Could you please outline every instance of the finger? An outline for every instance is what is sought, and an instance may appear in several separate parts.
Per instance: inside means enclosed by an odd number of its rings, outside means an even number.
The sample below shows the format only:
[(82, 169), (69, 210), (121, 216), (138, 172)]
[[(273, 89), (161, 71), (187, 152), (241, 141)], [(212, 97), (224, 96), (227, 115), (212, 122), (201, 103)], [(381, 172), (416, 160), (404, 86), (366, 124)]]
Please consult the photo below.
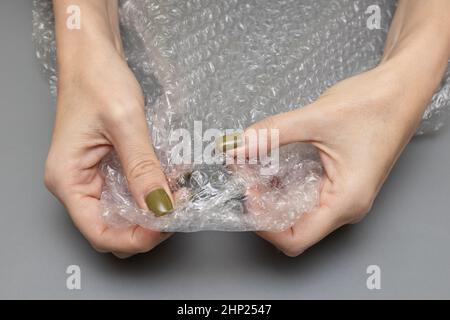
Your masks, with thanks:
[(45, 164), (44, 183), (49, 191), (57, 197), (60, 201), (64, 203), (67, 197), (70, 197), (70, 193), (73, 192), (74, 186), (82, 185), (82, 193), (96, 197), (100, 197), (103, 181), (100, 170), (98, 170), (98, 165), (105, 156), (111, 151), (112, 147), (106, 144), (93, 147), (81, 148), (75, 148), (73, 143), (56, 143), (52, 145)]
[(246, 129), (242, 135), (233, 134), (224, 136), (220, 141), (219, 148), (230, 155), (237, 156), (253, 157), (260, 154), (264, 151), (273, 149), (280, 146), (296, 142), (309, 142), (314, 140), (318, 131), (318, 123), (320, 123), (320, 119), (318, 114), (315, 110), (312, 105), (306, 107), (268, 117), (260, 121), (255, 123)]
[(156, 156), (150, 141), (148, 128), (143, 109), (142, 111), (126, 120), (119, 122), (119, 125), (112, 129), (111, 134), (114, 146), (122, 164), (127, 180), (129, 188), (137, 204), (143, 209), (149, 210), (157, 216), (165, 215), (173, 210), (173, 201), (167, 181)]
[(84, 196), (80, 197), (74, 196), (67, 202), (67, 207), (72, 218), (76, 226), (96, 250), (103, 252), (118, 252), (124, 254), (132, 254), (141, 253), (149, 251), (168, 238), (172, 234), (162, 233), (146, 229), (139, 226), (131, 226), (127, 228), (118, 229), (114, 228), (110, 228), (106, 225), (101, 216), (102, 208), (99, 200), (89, 196)]
[(287, 255), (293, 257), (297, 256), (324, 238), (329, 234), (343, 225), (338, 218), (338, 215), (326, 206), (322, 206), (309, 213), (302, 215), (292, 228), (279, 233), (267, 232), (257, 232), (258, 235), (271, 243)]
[(291, 111), (278, 114), (265, 118), (260, 121), (253, 124), (244, 131), (244, 136), (249, 136), (251, 130), (257, 132), (265, 129), (269, 131), (274, 130), (279, 130), (279, 141), (280, 145), (283, 145), (295, 142), (306, 142), (311, 140), (313, 131), (315, 132), (317, 117), (315, 110), (312, 105), (306, 107), (297, 109)]

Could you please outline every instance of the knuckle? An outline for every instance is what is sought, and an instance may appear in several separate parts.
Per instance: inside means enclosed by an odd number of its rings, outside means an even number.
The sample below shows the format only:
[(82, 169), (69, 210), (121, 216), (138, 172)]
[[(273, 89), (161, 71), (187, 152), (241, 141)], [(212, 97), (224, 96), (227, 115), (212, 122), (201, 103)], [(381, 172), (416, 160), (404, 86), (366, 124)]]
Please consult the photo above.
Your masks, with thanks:
[(109, 251), (107, 248), (106, 244), (100, 239), (95, 238), (93, 239), (89, 239), (89, 242), (93, 249), (98, 252), (101, 253), (105, 253)]
[(160, 169), (160, 165), (159, 165), (158, 161), (148, 156), (140, 156), (135, 159), (131, 161), (127, 169), (127, 179), (130, 181), (135, 181), (143, 177), (153, 176), (153, 175), (157, 174)]
[(347, 191), (345, 197), (345, 202), (347, 203), (346, 210), (348, 213), (343, 217), (344, 223), (354, 224), (359, 222), (371, 211), (375, 197), (376, 193), (374, 189), (367, 185), (363, 186), (359, 182), (355, 182), (347, 185)]
[(149, 237), (147, 233), (142, 233), (140, 228), (138, 227), (137, 226), (131, 236), (130, 243), (130, 251), (134, 253), (144, 253), (149, 251), (153, 249), (159, 242), (155, 234), (151, 234)]
[(94, 250), (100, 253), (104, 253), (109, 252), (111, 251), (108, 245), (108, 244), (102, 236), (102, 232), (98, 231), (93, 234), (89, 235), (90, 234), (85, 234), (87, 240)]
[(360, 197), (358, 201), (356, 203), (355, 208), (356, 215), (355, 213), (355, 218), (359, 218), (361, 219), (371, 210), (373, 203), (373, 199), (370, 199), (372, 198), (365, 196), (367, 197)]
[(302, 254), (304, 251), (303, 249), (297, 246), (291, 245), (287, 246), (283, 246), (282, 248), (280, 248), (283, 253), (287, 256), (293, 258), (294, 258)]
[(45, 164), (44, 173), (44, 183), (46, 187), (49, 191), (54, 191), (56, 188), (58, 177), (56, 168), (51, 161), (47, 160)]
[(53, 180), (53, 175), (51, 171), (51, 170), (46, 168), (44, 172), (44, 184), (48, 190), (52, 190), (53, 188), (54, 183)]
[(295, 239), (291, 237), (292, 238), (287, 239), (283, 242), (278, 244), (278, 249), (282, 251), (286, 256), (291, 257), (293, 258), (298, 256), (304, 252), (306, 248), (305, 248), (295, 241)]
[(356, 205), (354, 213), (350, 220), (349, 224), (354, 224), (358, 223), (364, 219), (365, 217), (370, 211), (372, 207), (372, 202), (367, 200), (359, 200)]
[(131, 242), (131, 251), (135, 253), (144, 253), (149, 251), (153, 249), (154, 245), (153, 242), (143, 242), (138, 240), (134, 237)]
[(117, 127), (121, 127), (130, 123), (133, 123), (133, 119), (136, 119), (136, 117), (141, 117), (143, 112), (143, 108), (138, 104), (134, 103), (128, 104), (119, 104), (109, 108), (107, 113), (106, 111), (104, 117), (106, 123), (114, 128)]
[(350, 224), (355, 224), (363, 220), (366, 215), (370, 212), (373, 205), (373, 198), (367, 195), (369, 193), (364, 193), (359, 192), (352, 196), (352, 206), (350, 211), (348, 211), (352, 213), (347, 217), (346, 222)]

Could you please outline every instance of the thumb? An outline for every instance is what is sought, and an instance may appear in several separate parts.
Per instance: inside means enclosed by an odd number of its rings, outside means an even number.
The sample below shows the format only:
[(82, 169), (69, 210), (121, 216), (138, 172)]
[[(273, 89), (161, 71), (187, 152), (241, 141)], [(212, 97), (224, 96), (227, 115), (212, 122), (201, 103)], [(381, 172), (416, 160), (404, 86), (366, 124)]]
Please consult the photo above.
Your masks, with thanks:
[(282, 113), (265, 118), (253, 124), (245, 130), (243, 134), (238, 136), (235, 134), (222, 136), (220, 148), (224, 151), (235, 156), (245, 154), (246, 157), (259, 154), (258, 149), (263, 148), (267, 150), (275, 149), (280, 146), (296, 142), (310, 142), (314, 140), (316, 135), (318, 121), (318, 116), (312, 105), (306, 107)]
[(118, 126), (112, 130), (112, 142), (121, 162), (128, 184), (128, 186), (137, 204), (144, 210), (148, 209), (157, 216), (163, 216), (173, 210), (173, 201), (167, 181), (149, 139), (149, 132), (145, 117), (142, 117), (138, 120), (129, 125)]

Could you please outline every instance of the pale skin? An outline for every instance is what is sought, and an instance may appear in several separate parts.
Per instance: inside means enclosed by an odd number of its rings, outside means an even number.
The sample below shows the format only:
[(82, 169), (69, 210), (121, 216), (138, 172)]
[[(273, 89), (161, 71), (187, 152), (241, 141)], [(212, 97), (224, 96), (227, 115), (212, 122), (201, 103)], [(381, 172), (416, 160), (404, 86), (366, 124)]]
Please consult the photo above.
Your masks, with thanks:
[[(373, 202), (400, 154), (413, 135), (428, 102), (438, 86), (450, 57), (450, 0), (400, 0), (387, 40), (384, 57), (376, 68), (341, 82), (329, 89), (313, 104), (290, 112), (273, 116), (251, 126), (251, 128), (275, 128), (280, 130), (280, 144), (299, 142), (311, 143), (318, 148), (325, 171), (320, 196), (320, 203), (316, 210), (302, 216), (293, 227), (281, 233), (260, 232), (256, 233), (273, 244), (288, 256), (297, 256), (335, 230), (346, 224), (358, 222), (369, 212)], [(102, 221), (99, 199), (103, 181), (98, 166), (102, 158), (114, 148), (119, 155), (133, 196), (141, 208), (146, 208), (144, 197), (151, 190), (162, 187), (170, 194), (166, 179), (152, 148), (144, 115), (144, 101), (141, 88), (124, 60), (118, 28), (117, 0), (54, 0), (56, 21), (59, 79), (56, 120), (45, 172), (46, 185), (67, 208), (75, 224), (92, 245), (99, 251), (112, 253), (121, 258), (149, 251), (171, 235), (135, 227), (120, 229), (111, 229)], [(74, 32), (67, 29), (65, 23), (67, 5), (78, 4), (83, 12), (82, 29)]]

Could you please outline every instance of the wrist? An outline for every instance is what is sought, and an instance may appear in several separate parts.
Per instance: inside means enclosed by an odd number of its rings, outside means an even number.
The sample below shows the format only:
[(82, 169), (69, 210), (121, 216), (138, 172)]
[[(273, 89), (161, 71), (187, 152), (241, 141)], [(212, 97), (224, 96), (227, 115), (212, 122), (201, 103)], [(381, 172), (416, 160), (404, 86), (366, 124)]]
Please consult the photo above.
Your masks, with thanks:
[(407, 90), (418, 90), (423, 96), (419, 98), (429, 100), (438, 87), (441, 81), (448, 64), (450, 57), (450, 25), (447, 20), (436, 17), (433, 19), (422, 19), (420, 14), (417, 18), (414, 14), (419, 8), (415, 10), (405, 7), (409, 5), (423, 5), (423, 2), (413, 1), (402, 1), (400, 4), (388, 35), (383, 57), (380, 63), (379, 67), (392, 70), (400, 76), (398, 80), (404, 85)]
[(421, 116), (432, 96), (438, 88), (441, 82), (449, 61), (450, 55), (450, 40), (446, 37), (436, 37), (432, 27), (422, 27), (406, 35), (399, 36), (396, 41), (391, 47), (387, 47), (384, 55), (377, 69), (380, 69), (392, 75), (394, 82), (401, 90), (402, 94), (408, 101), (410, 108), (418, 108)]
[[(83, 68), (102, 57), (105, 58), (111, 55), (118, 55), (124, 58), (123, 48), (121, 40), (118, 13), (118, 4), (116, 0), (101, 0), (97, 1), (79, 0), (75, 0), (68, 3), (64, 0), (54, 0), (57, 57), (58, 71), (60, 75), (64, 76), (69, 75)], [(79, 6), (81, 18), (81, 24), (79, 29), (69, 29), (66, 25), (66, 20), (68, 16), (66, 12), (68, 6), (75, 4)]]

